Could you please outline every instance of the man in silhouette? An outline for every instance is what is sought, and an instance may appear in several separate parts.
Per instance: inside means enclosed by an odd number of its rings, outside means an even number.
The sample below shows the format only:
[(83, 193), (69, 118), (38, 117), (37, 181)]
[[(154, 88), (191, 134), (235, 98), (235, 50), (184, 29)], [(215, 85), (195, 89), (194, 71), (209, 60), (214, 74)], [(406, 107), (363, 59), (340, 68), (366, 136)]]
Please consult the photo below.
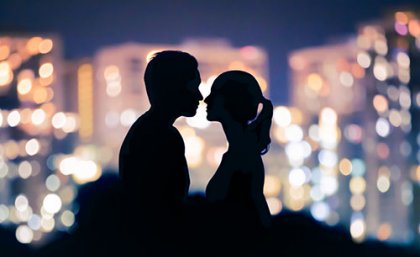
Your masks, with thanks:
[(157, 250), (171, 247), (177, 232), (182, 228), (176, 226), (180, 221), (184, 204), (187, 196), (190, 183), (183, 139), (178, 131), (173, 125), (176, 119), (182, 116), (190, 117), (195, 115), (199, 102), (203, 98), (198, 88), (201, 81), (196, 59), (187, 53), (178, 51), (164, 51), (156, 54), (147, 65), (144, 77), (147, 94), (151, 105), (150, 109), (133, 124), (125, 138), (120, 150), (119, 161), (119, 170), (127, 195), (127, 206), (135, 206), (135, 212), (130, 211), (137, 224), (135, 233), (140, 232), (144, 237), (146, 245)]

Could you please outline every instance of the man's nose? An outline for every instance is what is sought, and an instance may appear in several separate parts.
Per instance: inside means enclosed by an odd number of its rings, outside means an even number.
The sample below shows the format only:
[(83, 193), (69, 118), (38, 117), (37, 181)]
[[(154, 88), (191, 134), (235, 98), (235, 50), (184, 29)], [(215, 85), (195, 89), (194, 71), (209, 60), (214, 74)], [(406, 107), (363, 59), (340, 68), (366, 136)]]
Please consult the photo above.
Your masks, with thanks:
[(203, 96), (200, 91), (198, 91), (197, 95), (198, 97), (199, 102), (200, 101), (204, 99)]

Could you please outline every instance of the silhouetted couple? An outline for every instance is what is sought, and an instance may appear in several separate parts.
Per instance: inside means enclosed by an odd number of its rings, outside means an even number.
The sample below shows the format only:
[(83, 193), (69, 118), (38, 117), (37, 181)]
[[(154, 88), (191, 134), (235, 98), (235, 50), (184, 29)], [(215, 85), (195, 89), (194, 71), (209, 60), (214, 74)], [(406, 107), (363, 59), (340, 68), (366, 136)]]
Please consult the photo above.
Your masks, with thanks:
[[(125, 227), (124, 233), (131, 239), (129, 243), (138, 252), (149, 256), (162, 255), (169, 256), (190, 254), (191, 249), (204, 247), (221, 249), (221, 244), (229, 245), (230, 236), (237, 236), (245, 239), (251, 235), (256, 235), (255, 231), (270, 226), (271, 218), (263, 193), (264, 177), (264, 168), (261, 155), (267, 152), (270, 142), (269, 134), (273, 108), (271, 102), (263, 97), (259, 84), (253, 76), (243, 71), (228, 71), (219, 75), (213, 84), (210, 95), (204, 100), (207, 104), (207, 120), (220, 122), (226, 135), (228, 147), (217, 170), (206, 188), (206, 198), (196, 202), (188, 198), (188, 191), (190, 182), (183, 139), (173, 124), (180, 116), (191, 117), (195, 115), (199, 102), (204, 99), (199, 90), (201, 81), (197, 60), (187, 53), (178, 51), (164, 51), (156, 54), (147, 65), (144, 78), (151, 108), (132, 125), (121, 147), (119, 170), (126, 192), (125, 211), (131, 215), (124, 216), (137, 224)], [(214, 249), (200, 249), (196, 256), (207, 251), (211, 253)], [(247, 244), (240, 239), (238, 243)], [(260, 105), (263, 109), (258, 112)]]

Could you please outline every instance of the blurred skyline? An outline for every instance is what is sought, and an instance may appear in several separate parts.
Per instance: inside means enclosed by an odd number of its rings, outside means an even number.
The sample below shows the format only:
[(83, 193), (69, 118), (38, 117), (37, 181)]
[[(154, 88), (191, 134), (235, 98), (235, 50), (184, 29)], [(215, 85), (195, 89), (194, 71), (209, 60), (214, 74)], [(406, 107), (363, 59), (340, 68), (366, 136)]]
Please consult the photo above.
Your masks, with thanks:
[[(133, 1), (74, 1), (70, 3), (15, 1), (3, 0), (0, 4), (0, 77), (0, 117), (0, 191), (7, 192), (0, 197), (0, 220), (17, 225), (16, 237), (22, 244), (41, 240), (43, 233), (72, 228), (78, 208), (72, 205), (79, 185), (96, 180), (104, 173), (117, 171), (119, 146), (130, 125), (149, 108), (142, 77), (150, 55), (162, 49), (179, 49), (190, 53), (198, 59), (202, 82), (200, 90), (208, 93), (217, 74), (228, 69), (248, 70), (259, 82), (263, 92), (270, 92), (275, 107), (272, 128), (273, 147), (265, 157), (266, 173), (264, 192), (273, 216), (284, 209), (309, 211), (315, 219), (331, 226), (344, 222), (355, 241), (371, 237), (386, 241), (420, 243), (420, 206), (417, 201), (420, 196), (420, 146), (419, 121), (420, 94), (419, 90), (420, 4), (413, 1), (358, 1), (354, 3), (343, 1), (282, 1), (211, 3), (192, 1), (137, 3)], [(194, 118), (181, 119), (175, 124), (184, 138), (191, 179), (191, 192), (202, 192), (219, 164), (226, 145), (220, 127), (207, 121), (203, 102)]]
[(271, 97), (276, 104), (289, 104), (289, 82), (287, 56), (294, 50), (323, 44), (329, 40), (355, 34), (357, 25), (381, 18), (386, 12), (407, 7), (418, 10), (419, 4), (417, 0), (405, 0), (331, 1), (307, 1), (303, 0), (287, 1), (267, 1), (259, 2), (250, 0), (225, 2), (219, 1), (197, 1), (189, 0), (172, 2), (163, 0), (149, 1), (122, 1), (100, 0), (62, 2), (46, 0), (39, 1), (11, 0), (2, 0), (0, 11), (0, 33), (7, 32), (43, 33), (48, 32), (57, 34), (63, 38), (66, 58), (90, 57), (101, 47), (118, 44), (129, 41), (145, 43), (155, 43), (178, 44), (189, 38), (223, 38), (229, 40), (234, 46), (255, 45), (263, 47), (268, 51)]

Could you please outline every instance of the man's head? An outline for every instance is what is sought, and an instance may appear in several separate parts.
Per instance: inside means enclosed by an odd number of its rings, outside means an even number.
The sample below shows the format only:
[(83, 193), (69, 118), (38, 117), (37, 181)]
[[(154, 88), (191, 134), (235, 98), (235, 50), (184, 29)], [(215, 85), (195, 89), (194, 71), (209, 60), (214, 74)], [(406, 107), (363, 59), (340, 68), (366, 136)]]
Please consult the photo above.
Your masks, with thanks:
[(147, 65), (144, 77), (147, 93), (152, 107), (157, 107), (161, 109), (167, 110), (176, 115), (189, 117), (195, 115), (199, 102), (203, 98), (198, 88), (201, 82), (197, 61), (194, 57), (187, 53), (179, 51), (162, 51), (154, 55)]

